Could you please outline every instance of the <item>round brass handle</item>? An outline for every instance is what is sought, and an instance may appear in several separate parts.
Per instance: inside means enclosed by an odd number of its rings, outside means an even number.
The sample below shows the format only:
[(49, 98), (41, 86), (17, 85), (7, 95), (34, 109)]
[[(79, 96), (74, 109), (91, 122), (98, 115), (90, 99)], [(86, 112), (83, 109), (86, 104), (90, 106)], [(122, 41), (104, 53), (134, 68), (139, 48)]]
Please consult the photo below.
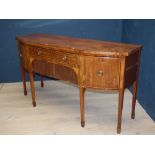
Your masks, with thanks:
[(19, 56), (22, 57), (22, 56), (21, 52)]
[(39, 55), (43, 52), (39, 51), (38, 50), (37, 55)]
[(67, 55), (63, 56), (62, 60), (65, 61), (67, 60), (67, 56), (65, 56)]
[(97, 72), (97, 76), (102, 77), (103, 76), (103, 72), (104, 71), (100, 70), (98, 71)]

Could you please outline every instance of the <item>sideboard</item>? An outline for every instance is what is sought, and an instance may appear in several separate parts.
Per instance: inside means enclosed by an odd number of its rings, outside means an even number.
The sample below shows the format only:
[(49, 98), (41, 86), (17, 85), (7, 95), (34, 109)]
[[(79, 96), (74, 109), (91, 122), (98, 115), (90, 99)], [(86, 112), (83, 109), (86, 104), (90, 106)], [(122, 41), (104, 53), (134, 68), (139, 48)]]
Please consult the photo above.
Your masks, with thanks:
[(134, 119), (135, 117), (135, 111), (137, 88), (138, 74), (139, 70), (140, 60), (140, 54), (142, 49), (142, 45), (135, 45), (120, 43), (108, 42), (90, 39), (84, 39), (53, 35), (41, 34), (30, 34), (32, 35), (21, 36), (17, 36), (16, 39), (19, 51), (19, 55), (21, 70), (22, 81), (23, 81), (24, 94), (27, 95), (26, 82), (25, 75), (27, 71), (29, 73), (31, 90), (32, 98), (32, 102), (34, 107), (36, 106), (35, 93), (34, 80), (34, 76), (36, 73), (40, 75), (41, 81), (41, 85), (43, 88), (43, 81), (42, 76), (51, 77), (71, 82), (79, 86), (80, 102), (81, 126), (84, 127), (85, 125), (84, 108), (84, 93), (87, 88), (103, 90), (118, 90), (118, 112), (117, 133), (121, 132), (122, 113), (123, 107), (124, 89), (132, 85), (133, 89), (133, 93), (131, 113), (131, 118)]

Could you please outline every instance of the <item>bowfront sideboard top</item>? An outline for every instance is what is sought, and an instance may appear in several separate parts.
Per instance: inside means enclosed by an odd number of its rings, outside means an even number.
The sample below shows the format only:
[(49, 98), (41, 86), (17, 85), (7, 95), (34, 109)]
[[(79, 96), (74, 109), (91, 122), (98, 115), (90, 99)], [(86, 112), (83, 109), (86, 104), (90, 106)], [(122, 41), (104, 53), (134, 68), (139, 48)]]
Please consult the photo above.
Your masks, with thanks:
[(86, 55), (105, 56), (128, 56), (138, 50), (142, 48), (143, 47), (139, 45), (135, 45), (120, 43), (108, 42), (90, 39), (86, 39), (74, 38), (61, 36), (42, 34), (31, 34), (33, 35), (21, 36), (17, 36), (16, 39), (22, 43), (23, 43), (35, 46), (48, 48), (52, 48), (66, 51), (70, 53)]
[(52, 77), (70, 82), (79, 85), (80, 101), (81, 125), (83, 128), (85, 124), (84, 113), (84, 93), (86, 88), (96, 89), (111, 90), (118, 90), (119, 94), (118, 110), (118, 114), (117, 133), (121, 133), (121, 125), (124, 93), (124, 89), (131, 85), (133, 86), (133, 94), (132, 105), (131, 118), (135, 118), (135, 112), (136, 98), (137, 88), (138, 74), (140, 62), (140, 55), (142, 47), (141, 45), (135, 45), (120, 43), (108, 42), (90, 39), (84, 39), (61, 36), (42, 34), (34, 34), (30, 35), (22, 36), (17, 36), (16, 38), (19, 50), (19, 55), (21, 67), (21, 73), (23, 82), (24, 94), (27, 95), (25, 73), (28, 72), (30, 77), (30, 83), (32, 96), (32, 100), (33, 106), (36, 106), (35, 96), (34, 79), (34, 74), (36, 73), (40, 75), (41, 81), (41, 85), (43, 88), (43, 80), (42, 76)]

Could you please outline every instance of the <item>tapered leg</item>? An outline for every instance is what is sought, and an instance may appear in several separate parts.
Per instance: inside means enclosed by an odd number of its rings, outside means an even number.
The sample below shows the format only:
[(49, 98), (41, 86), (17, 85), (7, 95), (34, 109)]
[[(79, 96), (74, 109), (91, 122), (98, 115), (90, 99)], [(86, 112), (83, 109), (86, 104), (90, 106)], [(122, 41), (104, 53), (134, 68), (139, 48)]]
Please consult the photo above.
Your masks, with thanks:
[(23, 83), (24, 95), (26, 96), (27, 95), (26, 82), (26, 72), (24, 68), (23, 67), (22, 65), (21, 68), (21, 75)]
[(132, 107), (131, 118), (134, 119), (135, 117), (135, 110), (136, 102), (137, 88), (137, 81), (134, 81), (133, 84), (133, 89), (132, 87), (133, 91), (133, 95), (132, 102)]
[(32, 103), (34, 107), (36, 106), (35, 95), (34, 82), (34, 77), (33, 72), (30, 71), (29, 73), (30, 79), (31, 92), (32, 98)]
[(41, 87), (44, 87), (43, 78), (40, 74)]
[(81, 87), (79, 88), (80, 94), (80, 106), (81, 120), (81, 127), (84, 127), (85, 125), (84, 112), (84, 98), (85, 88)]
[(118, 135), (121, 131), (121, 127), (122, 119), (122, 111), (123, 107), (124, 93), (124, 89), (120, 89), (119, 92), (119, 97), (118, 110), (118, 118), (117, 131)]

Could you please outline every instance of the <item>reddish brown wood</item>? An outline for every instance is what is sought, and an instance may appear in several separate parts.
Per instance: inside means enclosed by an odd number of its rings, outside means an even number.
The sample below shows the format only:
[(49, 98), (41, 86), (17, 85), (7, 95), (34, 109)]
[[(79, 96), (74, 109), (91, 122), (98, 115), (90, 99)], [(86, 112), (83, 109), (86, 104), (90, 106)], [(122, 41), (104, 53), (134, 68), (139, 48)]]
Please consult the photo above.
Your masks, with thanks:
[(38, 60), (40, 61), (35, 61), (33, 64), (33, 71), (36, 73), (49, 77), (59, 79), (63, 79), (64, 81), (68, 81), (75, 84), (79, 83), (77, 81), (77, 76), (73, 69), (72, 69), (68, 67), (56, 64), (48, 63), (44, 61), (42, 61)]
[(33, 65), (33, 71), (36, 73), (47, 76), (52, 77), (54, 74), (54, 68), (55, 68), (54, 64), (51, 64), (45, 61), (37, 60), (35, 61), (34, 61), (32, 65)]
[(55, 71), (53, 77), (57, 78), (58, 79), (64, 79), (62, 80), (66, 81), (76, 84), (78, 83), (77, 78), (77, 76), (73, 69), (70, 68), (65, 66), (59, 65), (55, 65), (54, 70)]
[(26, 81), (26, 71), (24, 67), (25, 62), (24, 61), (22, 53), (23, 49), (22, 51), (20, 44), (18, 42), (17, 46), (18, 44), (18, 48), (20, 52), (19, 55), (20, 62), (21, 76), (23, 83), (23, 85), (24, 95), (27, 96)]
[(135, 74), (136, 74), (136, 79), (133, 83), (132, 85), (133, 89), (133, 94), (132, 103), (132, 107), (131, 118), (134, 119), (135, 117), (135, 113), (136, 99), (137, 93), (138, 81), (139, 69), (140, 63), (140, 59), (141, 51), (139, 51), (138, 54), (137, 66), (137, 70)]
[(81, 121), (81, 125), (83, 128), (85, 124), (84, 113), (84, 93), (86, 88), (100, 89), (109, 90), (119, 90), (118, 111), (118, 115), (117, 132), (120, 133), (121, 131), (122, 113), (123, 107), (124, 89), (129, 86), (133, 84), (133, 90), (132, 113), (132, 119), (135, 114), (135, 107), (137, 88), (137, 81), (139, 65), (140, 53), (142, 46), (138, 45), (132, 45), (120, 43), (116, 43), (100, 41), (88, 39), (82, 39), (51, 35), (39, 34), (33, 34), (26, 36), (20, 36), (16, 37), (19, 48), (19, 54), (23, 56), (20, 58), (21, 62), (21, 68), (23, 65), (22, 75), (24, 90), (26, 90), (25, 75), (25, 70), (29, 73), (33, 105), (36, 106), (33, 74), (37, 73), (41, 75), (41, 86), (43, 86), (42, 76), (52, 77), (71, 82), (79, 86), (80, 96), (80, 105)]
[(123, 104), (124, 96), (124, 89), (120, 89), (119, 92), (119, 96), (118, 109), (118, 116), (117, 129), (117, 133), (120, 134), (121, 133), (121, 129), (122, 117)]
[(141, 48), (141, 46), (137, 45), (126, 44), (120, 43), (108, 42), (90, 39), (86, 39), (74, 38), (61, 36), (42, 34), (31, 34), (33, 35), (23, 36), (17, 36), (16, 39), (21, 41), (20, 42), (22, 43), (39, 47), (43, 47), (43, 46), (50, 49), (55, 49), (61, 51), (66, 51), (70, 53), (86, 55), (105, 56), (121, 56), (119, 55), (127, 56), (135, 52)]
[(125, 60), (127, 60), (123, 57), (121, 57), (120, 66), (120, 76), (119, 89), (119, 93), (118, 108), (118, 116), (117, 131), (118, 135), (121, 131), (122, 116), (123, 104), (124, 95), (124, 91), (125, 87), (124, 88), (125, 81), (125, 77), (124, 79), (125, 75)]
[(21, 66), (21, 75), (23, 83), (24, 95), (27, 96), (26, 82), (26, 72), (22, 65)]
[(137, 67), (139, 66), (135, 65), (133, 66), (129, 69), (125, 71), (125, 88), (126, 88), (132, 85), (133, 81), (137, 80), (136, 79), (136, 78)]
[(35, 95), (34, 81), (34, 74), (33, 73), (31, 64), (30, 63), (30, 68), (29, 72), (30, 82), (31, 89), (32, 99), (32, 103), (34, 107), (36, 106)]
[(131, 118), (134, 119), (135, 117), (135, 109), (136, 101), (137, 87), (137, 81), (134, 81), (133, 84), (133, 94), (132, 103), (132, 107)]
[(80, 94), (80, 106), (81, 120), (81, 127), (84, 127), (85, 125), (84, 111), (84, 98), (85, 88), (81, 87), (79, 88)]
[(125, 63), (126, 69), (127, 69), (134, 65), (138, 63), (139, 57), (139, 51), (138, 51), (134, 53), (129, 55), (130, 56), (126, 57), (126, 62)]
[(120, 60), (119, 58), (103, 57), (87, 57), (86, 60), (86, 87), (90, 88), (107, 89), (118, 89), (119, 87), (119, 76), (120, 64)]

